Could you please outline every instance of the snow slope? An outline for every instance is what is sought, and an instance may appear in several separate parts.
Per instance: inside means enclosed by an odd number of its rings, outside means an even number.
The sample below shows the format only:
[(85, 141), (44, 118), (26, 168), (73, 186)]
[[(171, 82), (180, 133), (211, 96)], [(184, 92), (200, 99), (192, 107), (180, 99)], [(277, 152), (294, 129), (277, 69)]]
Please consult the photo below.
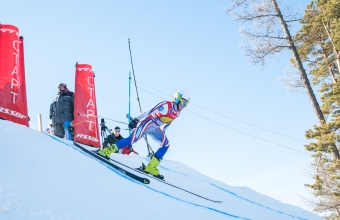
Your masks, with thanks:
[[(181, 163), (164, 159), (161, 164), (160, 170), (168, 182), (213, 200), (221, 200), (223, 203), (214, 203), (149, 178), (151, 182), (147, 185), (136, 182), (120, 173), (110, 169), (103, 164), (82, 153), (70, 142), (38, 132), (23, 126), (0, 120), (0, 219), (262, 219), (323, 219), (317, 215), (297, 207), (283, 203), (244, 187), (234, 187), (208, 177)], [(138, 167), (145, 158), (137, 155), (130, 156), (115, 154), (111, 158), (133, 167)]]

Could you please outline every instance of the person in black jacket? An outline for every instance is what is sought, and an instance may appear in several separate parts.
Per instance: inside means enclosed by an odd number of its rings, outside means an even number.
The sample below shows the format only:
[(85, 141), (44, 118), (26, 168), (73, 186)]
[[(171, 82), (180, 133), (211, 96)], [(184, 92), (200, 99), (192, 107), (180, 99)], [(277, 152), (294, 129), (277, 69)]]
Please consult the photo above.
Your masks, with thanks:
[(123, 139), (123, 138), (120, 133), (120, 127), (116, 126), (114, 129), (114, 133), (113, 131), (112, 136), (114, 143), (119, 140)]
[(71, 121), (73, 121), (74, 117), (74, 93), (68, 90), (67, 85), (64, 83), (60, 83), (58, 86), (58, 95), (54, 100), (50, 106), (50, 119), (52, 119), (52, 124), (54, 132), (54, 135), (60, 137), (60, 138), (64, 138), (66, 132), (66, 139), (68, 140), (72, 140), (72, 134), (68, 131), (68, 127), (70, 126)]
[[(125, 139), (121, 136), (120, 131), (120, 127), (116, 126), (114, 129), (114, 133), (113, 131), (112, 133), (108, 138), (108, 143), (111, 145), (122, 139)], [(129, 145), (125, 147), (120, 150), (121, 151), (116, 153), (126, 154), (130, 154), (131, 152), (132, 147), (133, 146)], [(139, 154), (136, 151), (132, 150), (135, 154)]]

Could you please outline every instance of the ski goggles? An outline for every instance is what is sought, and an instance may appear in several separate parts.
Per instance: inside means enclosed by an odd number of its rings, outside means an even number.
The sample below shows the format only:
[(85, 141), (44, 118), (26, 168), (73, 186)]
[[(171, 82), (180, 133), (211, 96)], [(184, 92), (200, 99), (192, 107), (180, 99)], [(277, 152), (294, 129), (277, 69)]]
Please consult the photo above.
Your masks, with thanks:
[(115, 132), (120, 132), (120, 129), (116, 129), (118, 130), (115, 130)]
[(181, 102), (179, 103), (184, 107), (186, 107), (188, 105), (189, 101), (185, 99), (182, 98)]

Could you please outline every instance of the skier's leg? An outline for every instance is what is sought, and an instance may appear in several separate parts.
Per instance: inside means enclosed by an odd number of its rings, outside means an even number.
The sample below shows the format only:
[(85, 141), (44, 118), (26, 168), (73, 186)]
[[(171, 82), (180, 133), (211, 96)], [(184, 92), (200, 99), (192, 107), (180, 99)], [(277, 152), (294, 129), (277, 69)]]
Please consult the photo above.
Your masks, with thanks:
[(161, 160), (163, 159), (163, 157), (167, 151), (170, 145), (168, 140), (166, 136), (164, 134), (165, 138), (165, 142), (163, 142), (162, 146), (156, 151), (155, 156)]
[(120, 140), (108, 147), (103, 149), (104, 150), (97, 152), (101, 155), (107, 157), (112, 153), (116, 152), (124, 147), (134, 143), (141, 139), (145, 134), (152, 132), (153, 129), (157, 128), (157, 127), (150, 118), (144, 118), (146, 119), (142, 120), (132, 132), (129, 137)]
[(170, 145), (168, 140), (164, 132), (158, 127), (158, 128), (153, 130), (153, 132), (149, 134), (155, 141), (159, 143), (161, 147), (159, 148), (155, 154), (151, 159), (147, 166), (145, 167), (145, 171), (159, 177), (163, 179), (164, 178), (160, 173), (157, 167), (163, 158), (163, 157), (167, 151)]
[(168, 139), (163, 131), (158, 127), (158, 128), (153, 130), (153, 132), (149, 134), (161, 147), (156, 151), (155, 155), (158, 159), (162, 160), (170, 145)]

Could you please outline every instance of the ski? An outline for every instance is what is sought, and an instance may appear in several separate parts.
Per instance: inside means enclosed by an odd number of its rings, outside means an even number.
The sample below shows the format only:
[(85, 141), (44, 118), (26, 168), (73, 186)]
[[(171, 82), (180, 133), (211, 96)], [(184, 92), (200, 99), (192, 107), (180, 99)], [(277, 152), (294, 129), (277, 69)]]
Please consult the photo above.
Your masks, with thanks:
[(93, 152), (89, 150), (88, 150), (77, 143), (73, 142), (76, 147), (77, 147), (86, 153), (87, 153), (112, 167), (113, 168), (134, 179), (140, 182), (145, 184), (149, 184), (150, 180), (146, 178), (141, 177), (130, 172), (112, 163), (114, 163), (118, 164), (128, 169), (133, 170), (146, 176), (154, 179), (158, 181), (188, 193), (206, 200), (216, 203), (222, 203), (222, 201), (213, 200), (200, 195), (187, 190), (167, 182), (163, 179), (161, 179), (158, 177), (153, 176), (153, 175), (146, 172), (141, 168), (143, 167), (137, 168), (132, 168), (128, 166), (110, 158), (110, 159), (105, 158), (97, 154), (97, 152)]
[(143, 164), (141, 167), (137, 168), (135, 168), (136, 171), (142, 174), (147, 175), (147, 176), (152, 178), (158, 181), (173, 187), (188, 193), (196, 196), (209, 201), (216, 203), (222, 203), (222, 201), (213, 200), (197, 194), (182, 188), (172, 184), (165, 181), (164, 178), (162, 179), (158, 177), (144, 171), (145, 167), (145, 164), (143, 170)]
[(97, 151), (92, 151), (85, 148), (75, 142), (72, 143), (77, 147), (85, 153), (102, 162), (127, 176), (135, 180), (144, 184), (149, 184), (150, 182), (150, 180), (144, 177), (139, 176), (134, 174), (133, 173), (128, 171), (113, 163), (111, 162), (114, 162), (124, 166), (131, 169), (131, 170), (135, 170), (134, 169), (127, 166), (111, 159), (107, 159), (97, 154)]

